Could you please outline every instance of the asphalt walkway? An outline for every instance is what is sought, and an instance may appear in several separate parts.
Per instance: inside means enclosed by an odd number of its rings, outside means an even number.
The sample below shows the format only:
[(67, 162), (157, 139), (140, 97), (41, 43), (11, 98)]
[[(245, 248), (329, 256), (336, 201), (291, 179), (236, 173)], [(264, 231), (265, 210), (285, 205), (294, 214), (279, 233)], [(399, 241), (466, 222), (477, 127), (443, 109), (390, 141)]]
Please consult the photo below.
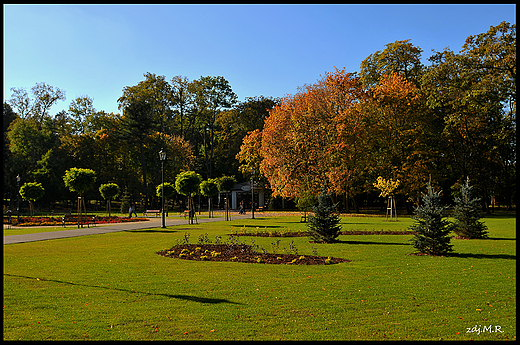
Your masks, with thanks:
[[(44, 232), (27, 234), (4, 236), (4, 245), (9, 244), (48, 240), (71, 237), (99, 234), (122, 231), (144, 229), (160, 227), (162, 226), (162, 218), (159, 217), (155, 218), (151, 218), (147, 221), (115, 224), (104, 224), (93, 226), (68, 230)], [(168, 227), (182, 225), (189, 225), (188, 220), (180, 217), (176, 218), (165, 218), (165, 226)], [(201, 218), (197, 219), (198, 224), (210, 222), (225, 221), (225, 217), (216, 217), (214, 218)], [(251, 214), (239, 215), (233, 212), (231, 215), (231, 220), (242, 219), (246, 219), (251, 218)]]

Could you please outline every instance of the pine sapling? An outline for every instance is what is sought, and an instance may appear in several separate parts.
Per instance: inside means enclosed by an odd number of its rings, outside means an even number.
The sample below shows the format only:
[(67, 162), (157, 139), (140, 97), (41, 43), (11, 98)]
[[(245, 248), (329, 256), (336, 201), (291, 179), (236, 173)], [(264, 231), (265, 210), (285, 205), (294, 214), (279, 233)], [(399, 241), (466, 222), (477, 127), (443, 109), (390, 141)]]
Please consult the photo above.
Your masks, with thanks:
[(461, 185), (460, 194), (454, 198), (455, 204), (453, 216), (456, 220), (454, 224), (454, 231), (458, 236), (469, 239), (480, 239), (487, 238), (487, 227), (483, 222), (479, 221), (480, 217), (480, 203), (481, 199), (477, 197), (473, 197), (473, 187), (469, 185), (469, 178), (466, 184)]
[(309, 216), (309, 220), (308, 227), (312, 240), (319, 243), (334, 243), (341, 232), (341, 228), (339, 215), (336, 210), (336, 206), (332, 201), (330, 194), (324, 189), (318, 196), (317, 205), (313, 206), (314, 215)]
[(454, 225), (443, 216), (448, 207), (441, 204), (441, 191), (434, 192), (433, 188), (429, 182), (427, 188), (427, 193), (423, 195), (423, 204), (414, 208), (414, 216), (411, 217), (417, 221), (409, 228), (416, 233), (412, 239), (413, 245), (420, 253), (432, 255), (444, 255), (452, 251), (451, 239), (449, 235)]

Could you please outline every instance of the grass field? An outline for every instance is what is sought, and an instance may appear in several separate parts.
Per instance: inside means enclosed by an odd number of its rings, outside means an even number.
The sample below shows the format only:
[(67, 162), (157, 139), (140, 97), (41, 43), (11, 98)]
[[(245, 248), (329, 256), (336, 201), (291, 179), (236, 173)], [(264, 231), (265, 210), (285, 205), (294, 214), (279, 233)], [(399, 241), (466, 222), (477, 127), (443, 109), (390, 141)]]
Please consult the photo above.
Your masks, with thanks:
[[(206, 234), (211, 239), (220, 234), (224, 240), (231, 230), (246, 227), (263, 229), (287, 227), (292, 230), (305, 229), (297, 217), (273, 217), (140, 230), (18, 244), (4, 245), (4, 340), (220, 340), (400, 340), (516, 340), (516, 214), (483, 218), (490, 231), (490, 240), (451, 240), (457, 255), (445, 257), (412, 256), (411, 235), (342, 235), (337, 244), (312, 244), (304, 237), (281, 239), (277, 251), (283, 253), (293, 240), (300, 254), (344, 257), (353, 262), (332, 265), (304, 266), (192, 261), (157, 256), (156, 251), (171, 247), (188, 232), (191, 243), (197, 243), (198, 236)], [(402, 216), (398, 222), (387, 222), (378, 217), (346, 217), (342, 219), (343, 230), (405, 230), (414, 221)], [(247, 244), (254, 242), (272, 253), (274, 238), (240, 237)]]

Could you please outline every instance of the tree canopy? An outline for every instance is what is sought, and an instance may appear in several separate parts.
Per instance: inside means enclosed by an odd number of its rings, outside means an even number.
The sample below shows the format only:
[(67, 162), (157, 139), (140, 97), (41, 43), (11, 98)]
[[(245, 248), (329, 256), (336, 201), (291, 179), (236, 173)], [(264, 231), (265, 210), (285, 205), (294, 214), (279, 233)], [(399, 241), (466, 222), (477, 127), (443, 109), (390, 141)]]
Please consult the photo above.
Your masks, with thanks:
[[(96, 185), (115, 183), (127, 190), (130, 199), (142, 201), (145, 206), (159, 202), (153, 189), (161, 183), (161, 163), (157, 154), (162, 147), (168, 156), (164, 164), (165, 181), (174, 182), (181, 171), (194, 171), (204, 179), (233, 176), (240, 182), (248, 180), (254, 169), (256, 181), (264, 184), (274, 197), (298, 198), (316, 197), (324, 184), (345, 209), (366, 202), (377, 202), (378, 191), (373, 184), (379, 176), (400, 181), (398, 196), (411, 213), (413, 205), (419, 204), (425, 184), (431, 178), (439, 184), (448, 199), (450, 189), (470, 178), (476, 194), (487, 209), (492, 199), (511, 207), (516, 196), (516, 25), (503, 22), (485, 32), (469, 36), (458, 53), (447, 49), (432, 52), (427, 65), (422, 63), (423, 50), (407, 39), (391, 42), (361, 61), (359, 72), (336, 69), (299, 88), (297, 93), (279, 98), (256, 96), (239, 101), (229, 82), (222, 76), (202, 76), (194, 81), (180, 75), (170, 77), (148, 72), (133, 85), (124, 86), (118, 100), (120, 113), (107, 113), (94, 107), (94, 100), (86, 94), (72, 100), (66, 110), (51, 114), (54, 106), (65, 99), (65, 91), (44, 82), (37, 83), (28, 91), (23, 87), (11, 88), (12, 96), (4, 104), (4, 189), (8, 195), (16, 195), (16, 175), (24, 182), (40, 182), (44, 189), (54, 191), (43, 196), (40, 203), (72, 199), (71, 190), (63, 182), (63, 176), (74, 166), (96, 171)], [(98, 187), (85, 190), (85, 198), (96, 198), (100, 196)]]

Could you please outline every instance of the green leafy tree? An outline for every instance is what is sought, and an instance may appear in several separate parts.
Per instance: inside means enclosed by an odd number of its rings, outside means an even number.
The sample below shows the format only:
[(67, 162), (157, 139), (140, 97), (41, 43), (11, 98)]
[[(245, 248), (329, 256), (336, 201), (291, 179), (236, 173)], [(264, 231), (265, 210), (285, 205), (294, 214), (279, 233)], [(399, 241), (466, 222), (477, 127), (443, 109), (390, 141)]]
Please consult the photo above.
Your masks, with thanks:
[(195, 216), (195, 209), (193, 201), (193, 197), (199, 192), (199, 187), (202, 180), (201, 175), (193, 171), (188, 171), (180, 173), (176, 178), (175, 185), (176, 191), (180, 194), (188, 197), (188, 203), (189, 215), (190, 223), (193, 224), (193, 220)]
[(150, 134), (158, 129), (158, 124), (154, 116), (152, 105), (148, 101), (141, 99), (136, 99), (128, 103), (120, 103), (120, 107), (124, 105), (123, 116), (121, 119), (119, 130), (115, 135), (127, 145), (136, 146), (139, 150), (140, 154), (142, 181), (142, 192), (145, 197), (145, 208), (148, 208), (148, 191), (146, 151), (146, 144), (148, 143)]
[(304, 214), (302, 218), (302, 221), (306, 223), (307, 221), (307, 213), (311, 211), (313, 206), (316, 204), (317, 200), (315, 195), (309, 191), (302, 191), (297, 198), (297, 203), (296, 205), (299, 210)]
[[(218, 114), (216, 122), (217, 128), (216, 134), (218, 139), (215, 149), (215, 171), (214, 175), (218, 176), (235, 174), (239, 167), (239, 162), (236, 156), (240, 152), (243, 139), (247, 136), (249, 132), (256, 130), (260, 131), (263, 129), (264, 121), (269, 115), (269, 109), (272, 109), (277, 103), (277, 99), (262, 97), (248, 97), (245, 102), (241, 102), (235, 105), (232, 110), (223, 111)], [(250, 170), (245, 170), (244, 177), (249, 178), (250, 174)], [(258, 167), (256, 167), (256, 180), (258, 177)]]
[(486, 209), (491, 195), (495, 195), (501, 192), (507, 196), (507, 204), (511, 203), (515, 172), (516, 154), (516, 26), (504, 22), (485, 33), (468, 37), (461, 51), (456, 53), (448, 49), (436, 53), (428, 59), (433, 63), (422, 78), (423, 89), (427, 96), (427, 104), (440, 118), (444, 125), (440, 139), (443, 161), (438, 162), (448, 169), (447, 173), (453, 176), (470, 176), (478, 194), (482, 196)]
[(217, 115), (225, 109), (229, 109), (235, 104), (237, 97), (233, 91), (228, 81), (223, 76), (213, 77), (202, 77), (198, 80), (193, 81), (190, 85), (190, 90), (194, 96), (195, 111), (197, 112), (202, 130), (204, 160), (206, 168), (206, 172), (207, 178), (212, 178), (214, 150), (216, 145), (216, 124)]
[(32, 216), (34, 213), (34, 202), (40, 199), (45, 194), (45, 190), (41, 183), (32, 182), (28, 182), (21, 186), (19, 191), (21, 196), (24, 200), (28, 200), (30, 204), (30, 215)]
[(386, 75), (396, 73), (402, 76), (406, 79), (413, 82), (418, 85), (422, 74), (425, 69), (420, 60), (422, 49), (411, 44), (409, 40), (397, 41), (386, 44), (386, 48), (382, 51), (377, 51), (361, 62), (360, 75), (364, 85), (368, 87), (372, 87), (378, 84), (381, 79)]
[(88, 132), (89, 125), (95, 113), (95, 109), (93, 107), (93, 99), (88, 96), (77, 97), (77, 98), (73, 100), (69, 106), (69, 112), (71, 116), (72, 131), (75, 133), (84, 133)]
[(237, 182), (234, 176), (223, 176), (216, 179), (217, 186), (219, 191), (222, 192), (226, 192), (225, 219), (225, 221), (230, 220), (229, 213), (229, 192)]
[(487, 238), (487, 227), (483, 222), (479, 221), (480, 217), (480, 208), (481, 199), (477, 197), (474, 197), (473, 186), (469, 186), (469, 178), (466, 184), (462, 184), (460, 188), (460, 193), (454, 197), (455, 204), (453, 216), (456, 220), (454, 223), (454, 232), (459, 236), (470, 239), (478, 239)]
[(323, 188), (317, 199), (317, 205), (313, 206), (314, 215), (309, 215), (309, 220), (308, 227), (310, 234), (312, 240), (319, 243), (334, 243), (341, 232), (341, 229), (339, 213), (337, 211), (337, 205), (333, 204), (331, 196), (325, 188)]
[(445, 213), (449, 206), (442, 205), (441, 196), (441, 191), (435, 192), (430, 182), (427, 185), (427, 193), (423, 195), (423, 204), (419, 205), (414, 208), (414, 216), (411, 217), (417, 221), (409, 228), (416, 233), (411, 240), (415, 248), (421, 253), (431, 255), (444, 255), (452, 251), (451, 239), (449, 235), (453, 228), (453, 224), (448, 221), (445, 217)]
[(11, 99), (8, 101), (11, 106), (16, 109), (17, 113), (23, 118), (31, 117), (40, 126), (49, 115), (48, 113), (50, 108), (60, 100), (66, 100), (65, 91), (59, 89), (45, 83), (41, 82), (30, 89), (35, 99), (30, 99), (27, 92), (24, 88), (10, 88), (13, 93)]
[(108, 202), (109, 218), (111, 215), (111, 200), (118, 197), (120, 193), (120, 189), (118, 185), (114, 183), (108, 183), (106, 184), (101, 184), (99, 188), (99, 191), (103, 198), (107, 200)]
[[(168, 204), (169, 200), (173, 198), (176, 194), (176, 189), (174, 184), (168, 182), (164, 182), (164, 194), (166, 210), (165, 211), (167, 216), (168, 214)], [(163, 185), (161, 184), (156, 187), (156, 195), (160, 198), (162, 198)]]
[(63, 175), (63, 180), (66, 186), (70, 191), (78, 193), (81, 196), (92, 187), (96, 180), (96, 174), (93, 170), (89, 169), (79, 168), (71, 168), (66, 171), (64, 177)]
[(203, 181), (200, 185), (200, 191), (202, 195), (208, 198), (208, 213), (210, 219), (212, 216), (212, 198), (219, 193), (217, 182), (216, 184), (215, 179), (210, 179)]
[[(76, 192), (79, 196), (83, 197), (88, 190), (93, 187), (96, 180), (96, 174), (93, 170), (89, 169), (79, 168), (71, 168), (66, 171), (63, 177), (64, 182), (66, 187), (72, 192)], [(78, 204), (78, 208), (80, 209), (82, 205)], [(79, 219), (80, 224), (82, 219)]]

